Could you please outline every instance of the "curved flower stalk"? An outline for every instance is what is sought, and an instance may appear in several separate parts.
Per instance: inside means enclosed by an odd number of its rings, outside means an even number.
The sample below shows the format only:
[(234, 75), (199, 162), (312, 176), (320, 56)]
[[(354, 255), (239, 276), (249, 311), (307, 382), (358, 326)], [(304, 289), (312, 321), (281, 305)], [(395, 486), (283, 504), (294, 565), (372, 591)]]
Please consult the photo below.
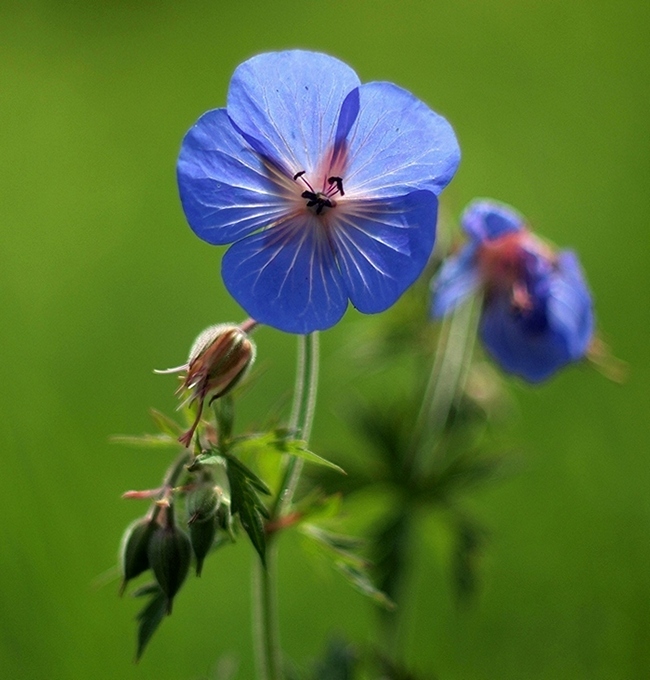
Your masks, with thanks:
[(478, 200), (469, 205), (462, 218), (462, 225), (470, 240), (460, 251), (445, 262), (433, 286), (432, 315), (438, 317), (444, 315), (474, 293), (483, 290), (484, 300), (479, 327), (479, 335), (488, 352), (505, 371), (518, 375), (531, 382), (539, 382), (549, 377), (560, 368), (585, 356), (593, 339), (594, 323), (592, 299), (576, 255), (570, 251), (555, 252), (526, 229), (524, 218), (511, 207), (488, 200)]
[(296, 50), (258, 55), (238, 66), (231, 80), (226, 107), (206, 112), (185, 136), (177, 165), (181, 201), (190, 226), (199, 237), (211, 244), (233, 244), (222, 259), (222, 275), (228, 291), (255, 320), (284, 331), (304, 334), (334, 326), (344, 314), (349, 300), (361, 313), (377, 313), (389, 308), (422, 272), (434, 245), (438, 195), (455, 174), (461, 156), (454, 133), (449, 123), (408, 92), (390, 83), (361, 83), (353, 70), (339, 60), (322, 54)]

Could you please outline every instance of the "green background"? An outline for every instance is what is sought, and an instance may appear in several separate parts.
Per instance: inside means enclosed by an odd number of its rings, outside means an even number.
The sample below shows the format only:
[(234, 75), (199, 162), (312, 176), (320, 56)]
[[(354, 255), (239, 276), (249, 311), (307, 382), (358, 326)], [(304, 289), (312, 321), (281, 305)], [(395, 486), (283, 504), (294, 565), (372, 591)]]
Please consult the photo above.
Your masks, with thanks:
[[(7, 678), (201, 678), (225, 652), (239, 656), (242, 678), (252, 678), (249, 601), (251, 549), (244, 542), (208, 561), (202, 580), (191, 579), (139, 666), (132, 664), (136, 602), (117, 599), (115, 582), (98, 588), (96, 578), (112, 566), (122, 527), (145, 508), (119, 497), (124, 490), (156, 485), (169, 453), (127, 449), (108, 442), (110, 434), (150, 431), (149, 405), (172, 412), (174, 380), (150, 371), (181, 363), (194, 336), (208, 324), (244, 317), (225, 293), (219, 276), (220, 250), (193, 237), (178, 206), (174, 167), (181, 137), (203, 111), (223, 105), (230, 75), (237, 64), (256, 52), (291, 47), (328, 51), (354, 66), (362, 80), (395, 80), (450, 119), (463, 149), (462, 167), (443, 198), (446, 213), (455, 217), (474, 196), (490, 196), (515, 205), (547, 237), (578, 250), (594, 291), (600, 324), (617, 355), (630, 363), (629, 382), (621, 387), (584, 368), (572, 368), (538, 389), (515, 384), (520, 414), (516, 434), (526, 463), (516, 476), (476, 498), (476, 510), (493, 535), (482, 569), (484, 586), (474, 608), (456, 610), (442, 565), (425, 537), (407, 638), (414, 665), (437, 672), (442, 679), (639, 678), (650, 676), (650, 465), (648, 459), (648, 282), (649, 108), (648, 67), (649, 4), (644, 0), (417, 1), (136, 2), (4, 2), (0, 11), (0, 462), (0, 674)], [(366, 641), (372, 617), (370, 606), (338, 579), (303, 562), (294, 538), (286, 537), (281, 550), (280, 610), (286, 651), (302, 663), (317, 653), (333, 630)], [(323, 335), (323, 380), (313, 445), (322, 454), (344, 448), (346, 431), (336, 416), (337, 404), (365, 379), (350, 380), (345, 348), (360, 316), (351, 310), (342, 324)], [(294, 339), (264, 328), (257, 334), (262, 379), (243, 401), (241, 422), (259, 421), (291, 388)]]

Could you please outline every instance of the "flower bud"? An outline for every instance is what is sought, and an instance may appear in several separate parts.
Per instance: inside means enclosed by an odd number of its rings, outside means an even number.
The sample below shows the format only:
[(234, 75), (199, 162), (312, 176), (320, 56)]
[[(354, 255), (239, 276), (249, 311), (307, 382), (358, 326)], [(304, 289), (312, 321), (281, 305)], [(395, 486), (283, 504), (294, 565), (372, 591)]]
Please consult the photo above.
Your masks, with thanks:
[(151, 535), (148, 546), (148, 557), (151, 568), (162, 591), (168, 598), (167, 613), (171, 614), (173, 598), (179, 590), (188, 574), (191, 558), (191, 544), (187, 534), (176, 525), (172, 524), (164, 527), (158, 527)]
[(136, 520), (129, 525), (123, 535), (121, 542), (119, 556), (119, 562), (122, 573), (122, 582), (120, 591), (121, 595), (129, 581), (149, 569), (148, 546), (151, 537), (157, 525), (148, 516)]
[(188, 403), (198, 402), (198, 412), (195, 420), (190, 429), (179, 438), (180, 442), (188, 447), (200, 419), (205, 399), (209, 396), (215, 399), (224, 395), (236, 385), (254, 361), (256, 352), (255, 345), (244, 330), (238, 326), (230, 323), (212, 326), (204, 330), (196, 339), (192, 346), (187, 364), (176, 368), (155, 372), (162, 373), (186, 372), (179, 392), (189, 392)]
[(188, 494), (187, 499), (188, 524), (191, 526), (195, 523), (200, 523), (205, 522), (213, 518), (220, 504), (222, 495), (221, 489), (213, 484), (202, 484)]
[(200, 577), (204, 560), (213, 545), (217, 530), (217, 521), (214, 513), (207, 521), (194, 521), (189, 526), (190, 536), (192, 548), (196, 559), (196, 575)]

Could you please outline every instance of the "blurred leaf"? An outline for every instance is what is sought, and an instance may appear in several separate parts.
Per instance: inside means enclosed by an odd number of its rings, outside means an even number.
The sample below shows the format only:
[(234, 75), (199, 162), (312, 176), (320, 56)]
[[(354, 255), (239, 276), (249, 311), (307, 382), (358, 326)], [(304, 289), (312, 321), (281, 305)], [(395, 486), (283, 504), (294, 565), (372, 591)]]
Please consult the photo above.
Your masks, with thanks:
[(395, 608), (395, 603), (391, 600), (373, 584), (369, 575), (365, 569), (355, 567), (343, 561), (338, 561), (334, 565), (357, 591), (369, 597), (377, 604), (386, 609), (391, 610)]
[(178, 440), (164, 433), (158, 433), (156, 434), (130, 435), (114, 435), (109, 439), (113, 442), (138, 447), (151, 448), (175, 446), (180, 446)]
[(487, 542), (487, 530), (468, 518), (461, 516), (455, 528), (455, 546), (452, 558), (452, 575), (455, 592), (459, 601), (466, 600), (475, 594), (478, 581), (478, 563), (483, 550)]
[(378, 588), (394, 601), (400, 601), (400, 592), (403, 586), (410, 553), (409, 542), (411, 525), (409, 511), (407, 510), (384, 518), (379, 526), (375, 529), (371, 542), (372, 569)]
[(330, 641), (324, 657), (316, 664), (313, 677), (313, 680), (353, 680), (355, 676), (355, 671), (358, 664), (358, 657), (353, 647), (342, 640), (337, 638)]
[(158, 410), (151, 408), (149, 412), (154, 422), (163, 434), (164, 433), (175, 439), (182, 434), (184, 430), (182, 426), (174, 420)]
[(165, 616), (167, 612), (167, 598), (156, 584), (149, 584), (134, 593), (135, 596), (154, 595), (143, 609), (137, 614), (138, 627), (136, 661), (140, 660), (146, 647)]
[(389, 598), (374, 585), (368, 572), (369, 565), (366, 559), (356, 552), (365, 545), (365, 541), (356, 537), (333, 533), (311, 524), (301, 525), (301, 532), (321, 549), (321, 554), (325, 555), (334, 568), (339, 571), (356, 590), (369, 597), (378, 604), (388, 609), (393, 609), (394, 605)]
[(342, 497), (340, 493), (328, 496), (324, 495), (320, 489), (314, 489), (309, 493), (300, 499), (299, 503), (294, 504), (295, 511), (301, 516), (301, 521), (307, 521), (332, 519), (340, 514), (342, 502)]
[(360, 549), (365, 545), (365, 541), (359, 538), (331, 532), (311, 524), (306, 524), (301, 527), (302, 532), (309, 537), (317, 542), (323, 547), (339, 556), (355, 564), (365, 564), (365, 560), (354, 552)]
[(451, 494), (467, 488), (491, 482), (501, 477), (505, 469), (505, 463), (508, 459), (504, 456), (485, 456), (477, 452), (470, 452), (458, 456), (449, 461), (447, 465), (440, 471), (433, 474), (426, 484), (428, 491), (439, 500), (445, 499)]
[(408, 670), (399, 662), (389, 658), (379, 651), (377, 654), (377, 660), (381, 669), (381, 676), (382, 680), (436, 680), (435, 676), (428, 675), (415, 674)]

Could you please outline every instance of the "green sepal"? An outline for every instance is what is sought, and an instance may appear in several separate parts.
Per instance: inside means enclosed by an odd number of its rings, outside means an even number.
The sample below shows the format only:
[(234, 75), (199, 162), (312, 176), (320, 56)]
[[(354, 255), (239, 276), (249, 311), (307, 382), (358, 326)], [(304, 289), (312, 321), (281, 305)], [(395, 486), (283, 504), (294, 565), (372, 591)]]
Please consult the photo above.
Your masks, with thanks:
[(137, 614), (136, 619), (138, 623), (137, 645), (135, 658), (136, 662), (140, 660), (148, 643), (164, 618), (167, 612), (167, 597), (156, 583), (152, 583), (137, 590), (134, 594), (135, 597), (143, 597), (151, 594), (151, 599), (143, 609)]
[(205, 452), (195, 456), (191, 463), (187, 468), (188, 472), (195, 472), (200, 470), (201, 466), (215, 466), (219, 465), (223, 466), (225, 463), (225, 458), (214, 450), (210, 452)]
[(120, 590), (120, 596), (124, 591), (128, 582), (149, 569), (148, 547), (149, 541), (157, 525), (147, 516), (136, 520), (129, 525), (125, 531), (121, 542), (119, 563), (122, 575), (122, 582)]
[(195, 521), (189, 525), (189, 531), (191, 544), (196, 560), (196, 575), (200, 577), (202, 570), (204, 560), (213, 545), (217, 530), (217, 524), (216, 517), (213, 516), (206, 521)]
[(187, 496), (186, 504), (188, 519), (188, 523), (190, 526), (196, 522), (204, 522), (213, 518), (220, 504), (222, 495), (214, 483), (204, 483), (189, 492)]
[(153, 532), (148, 545), (148, 556), (150, 565), (160, 589), (167, 596), (167, 613), (171, 614), (173, 599), (187, 576), (190, 566), (192, 550), (190, 540), (186, 533), (176, 525), (159, 527)]

